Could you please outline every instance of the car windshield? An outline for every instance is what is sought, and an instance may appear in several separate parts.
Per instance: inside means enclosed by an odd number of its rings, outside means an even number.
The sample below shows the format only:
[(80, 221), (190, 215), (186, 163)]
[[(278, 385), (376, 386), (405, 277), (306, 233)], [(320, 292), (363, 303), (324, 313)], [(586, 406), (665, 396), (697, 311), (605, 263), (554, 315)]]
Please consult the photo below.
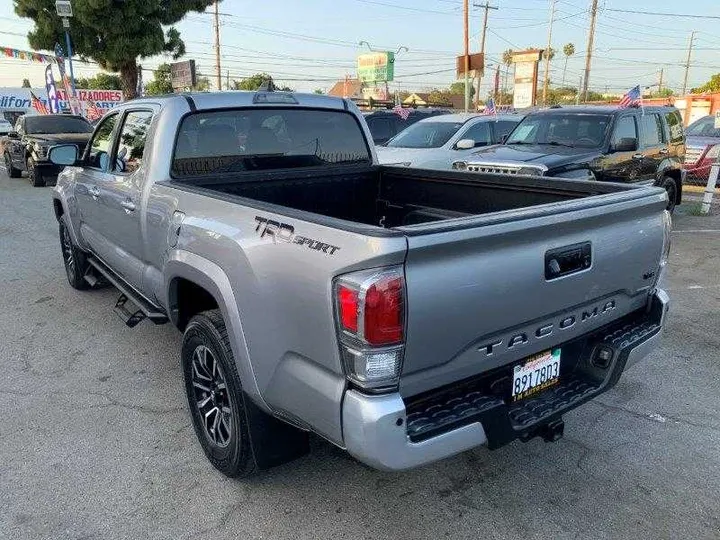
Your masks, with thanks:
[(597, 114), (559, 113), (553, 114), (543, 113), (529, 116), (518, 124), (506, 141), (507, 145), (519, 144), (548, 145), (570, 147), (594, 148), (603, 145), (610, 123), (610, 116)]
[(236, 109), (212, 112), (199, 112), (185, 117), (179, 128), (173, 159), (172, 172), (175, 177), (183, 177), (234, 172), (305, 167), (324, 165), (343, 165), (359, 163), (371, 163), (369, 149), (362, 130), (354, 116), (344, 111), (323, 111), (307, 109), (276, 109), (254, 108), (250, 109)]
[(47, 134), (70, 133), (91, 133), (93, 130), (92, 126), (85, 120), (79, 117), (67, 116), (49, 116), (39, 115), (25, 118), (25, 129), (27, 134)]
[(709, 116), (698, 120), (690, 125), (686, 130), (686, 136), (711, 137), (720, 137), (720, 129), (716, 129), (714, 126), (715, 120), (713, 116)]
[(410, 148), (437, 148), (442, 146), (463, 126), (463, 122), (422, 121), (412, 125), (397, 135), (387, 143), (387, 147)]

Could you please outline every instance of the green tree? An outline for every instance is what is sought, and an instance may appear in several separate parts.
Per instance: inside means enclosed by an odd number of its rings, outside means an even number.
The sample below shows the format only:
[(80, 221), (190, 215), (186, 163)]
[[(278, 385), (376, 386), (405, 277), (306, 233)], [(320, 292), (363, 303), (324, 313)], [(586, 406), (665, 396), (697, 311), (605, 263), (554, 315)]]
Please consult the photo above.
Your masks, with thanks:
[[(450, 94), (455, 94), (464, 95), (465, 91), (465, 86), (464, 82), (455, 82), (450, 85), (449, 90)], [(475, 93), (475, 89), (473, 85), (470, 85), (469, 90), (470, 98), (474, 98), (473, 97)]]
[(321, 95), (325, 93), (322, 89), (318, 88), (313, 91), (314, 94), (319, 94)]
[(31, 88), (31, 85), (29, 79), (25, 78), (24, 78), (22, 83), (22, 87), (25, 88)]
[(90, 89), (109, 89), (120, 90), (122, 89), (120, 77), (118, 75), (103, 73), (99, 73), (93, 77), (87, 78), (80, 77), (76, 79), (75, 83), (77, 88)]
[(543, 60), (548, 58), (549, 55), (549, 60), (553, 59), (556, 53), (556, 50), (552, 47), (548, 48), (550, 49), (544, 49), (542, 55)]
[(562, 85), (564, 86), (566, 77), (566, 73), (567, 65), (569, 58), (575, 54), (575, 47), (573, 43), (568, 43), (563, 46), (563, 52), (565, 56), (564, 68), (563, 69)]
[(165, 63), (159, 65), (157, 69), (154, 72), (154, 79), (145, 85), (145, 93), (148, 95), (160, 95), (172, 93), (173, 90), (171, 82), (171, 69), (169, 64)]
[(237, 90), (241, 90), (254, 91), (258, 90), (262, 84), (268, 81), (272, 81), (272, 76), (266, 73), (257, 73), (250, 77), (239, 80), (233, 80), (233, 89)]
[(691, 89), (691, 93), (703, 93), (720, 92), (720, 73), (713, 75), (709, 81), (699, 87)]
[(674, 95), (675, 94), (673, 90), (669, 88), (664, 88), (660, 90), (656, 93), (657, 98), (658, 97), (670, 97)]
[(503, 64), (507, 65), (505, 66), (510, 66), (512, 63), (513, 51), (512, 49), (508, 49), (503, 52), (502, 57)]
[[(178, 31), (171, 26), (181, 20), (190, 11), (202, 12), (209, 6), (213, 4), (213, 0), (127, 0), (120, 1), (100, 0), (73, 0), (73, 16), (70, 20), (70, 30), (73, 40), (73, 51), (81, 57), (94, 59), (103, 69), (120, 73), (122, 89), (128, 99), (136, 96), (138, 72), (137, 59), (165, 53), (176, 59), (185, 54), (185, 46)], [(53, 50), (56, 42), (64, 43), (64, 32), (61, 19), (55, 15), (55, 0), (14, 0), (14, 8), (17, 15), (34, 20), (35, 26), (28, 34), (29, 45), (35, 49)]]
[(210, 90), (210, 82), (208, 77), (200, 74), (196, 74), (196, 84), (192, 88), (193, 91), (206, 92)]

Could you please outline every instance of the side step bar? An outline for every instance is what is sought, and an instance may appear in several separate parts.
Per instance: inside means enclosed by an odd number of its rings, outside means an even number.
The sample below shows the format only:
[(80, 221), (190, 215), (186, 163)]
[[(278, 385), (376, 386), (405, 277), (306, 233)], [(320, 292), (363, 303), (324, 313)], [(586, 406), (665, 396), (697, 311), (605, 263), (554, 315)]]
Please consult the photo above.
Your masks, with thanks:
[[(115, 313), (123, 320), (128, 327), (134, 327), (144, 319), (147, 318), (156, 324), (162, 324), (167, 323), (169, 319), (162, 309), (154, 305), (140, 295), (125, 283), (125, 281), (106, 265), (95, 257), (88, 255), (88, 263), (111, 284), (120, 291), (121, 294), (114, 309)], [(138, 309), (134, 311), (128, 308), (128, 303), (135, 305)]]

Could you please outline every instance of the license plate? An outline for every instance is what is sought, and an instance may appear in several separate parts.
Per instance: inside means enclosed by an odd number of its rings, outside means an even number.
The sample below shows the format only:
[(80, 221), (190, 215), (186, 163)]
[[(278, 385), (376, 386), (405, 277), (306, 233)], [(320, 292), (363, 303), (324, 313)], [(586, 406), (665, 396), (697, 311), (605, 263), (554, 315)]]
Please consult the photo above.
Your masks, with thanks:
[(513, 401), (517, 401), (526, 398), (539, 392), (557, 383), (559, 379), (561, 351), (559, 348), (532, 356), (523, 363), (514, 367), (511, 393)]

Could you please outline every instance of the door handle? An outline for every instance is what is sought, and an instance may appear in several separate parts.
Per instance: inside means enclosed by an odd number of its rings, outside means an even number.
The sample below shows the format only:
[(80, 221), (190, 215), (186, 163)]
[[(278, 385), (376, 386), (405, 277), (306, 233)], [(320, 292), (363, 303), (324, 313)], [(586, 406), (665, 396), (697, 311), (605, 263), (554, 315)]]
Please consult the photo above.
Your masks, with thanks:
[(636, 160), (640, 160), (644, 158), (644, 154), (640, 153), (639, 153), (632, 155), (632, 159)]
[(95, 186), (91, 186), (88, 190), (89, 194), (94, 198), (92, 199), (97, 199), (100, 195), (100, 189)]
[(125, 210), (125, 212), (129, 214), (130, 212), (134, 211), (136, 207), (134, 202), (130, 200), (125, 200), (120, 203), (121, 205)]

